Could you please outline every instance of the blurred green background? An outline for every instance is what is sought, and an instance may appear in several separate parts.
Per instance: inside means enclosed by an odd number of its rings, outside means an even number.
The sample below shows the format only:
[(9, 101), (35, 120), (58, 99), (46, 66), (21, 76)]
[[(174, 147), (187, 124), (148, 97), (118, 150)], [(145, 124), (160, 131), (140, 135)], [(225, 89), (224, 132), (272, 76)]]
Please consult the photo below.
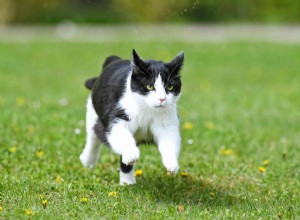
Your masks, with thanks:
[(0, 0), (0, 24), (55, 24), (65, 20), (69, 20), (78, 23), (100, 24), (123, 23), (159, 23), (163, 22), (167, 23), (206, 22), (212, 23), (217, 22), (235, 22), (280, 23), (298, 23), (300, 20), (300, 0), (226, 0), (222, 1), (212, 0), (142, 0), (61, 0)]

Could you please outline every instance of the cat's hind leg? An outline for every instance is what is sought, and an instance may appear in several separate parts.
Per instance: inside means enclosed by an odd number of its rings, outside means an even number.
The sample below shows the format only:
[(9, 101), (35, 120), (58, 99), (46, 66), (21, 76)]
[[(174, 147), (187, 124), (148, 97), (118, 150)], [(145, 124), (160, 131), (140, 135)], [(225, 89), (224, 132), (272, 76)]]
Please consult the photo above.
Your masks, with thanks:
[(96, 134), (94, 128), (96, 123), (98, 119), (98, 117), (93, 107), (91, 97), (89, 97), (87, 103), (86, 125), (86, 144), (84, 149), (80, 156), (80, 160), (84, 166), (90, 168), (94, 168), (97, 163), (100, 153), (101, 143)]
[(134, 165), (127, 165), (122, 162), (122, 156), (120, 156), (120, 185), (128, 185), (135, 184), (136, 182), (134, 174)]

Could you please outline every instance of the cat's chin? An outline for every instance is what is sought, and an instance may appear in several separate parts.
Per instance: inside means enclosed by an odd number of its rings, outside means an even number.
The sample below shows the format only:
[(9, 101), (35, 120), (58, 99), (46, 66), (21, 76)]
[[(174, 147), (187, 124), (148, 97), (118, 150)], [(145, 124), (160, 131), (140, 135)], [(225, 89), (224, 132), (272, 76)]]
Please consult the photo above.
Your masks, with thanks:
[(167, 107), (169, 105), (163, 104), (164, 105), (158, 104), (160, 105), (154, 105), (153, 107), (156, 109), (163, 109)]

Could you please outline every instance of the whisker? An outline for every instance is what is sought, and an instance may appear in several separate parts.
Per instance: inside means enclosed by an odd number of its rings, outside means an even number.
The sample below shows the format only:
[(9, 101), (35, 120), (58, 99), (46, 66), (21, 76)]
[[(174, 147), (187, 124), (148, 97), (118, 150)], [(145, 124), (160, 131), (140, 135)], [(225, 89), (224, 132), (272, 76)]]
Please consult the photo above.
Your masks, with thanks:
[(178, 78), (182, 78), (180, 77), (182, 76), (178, 75), (174, 77), (170, 80), (167, 82), (170, 82), (175, 79)]
[(190, 119), (191, 115), (191, 112), (187, 109), (183, 107), (178, 104), (172, 104), (176, 106), (181, 110), (183, 110), (184, 113), (187, 114), (187, 115)]

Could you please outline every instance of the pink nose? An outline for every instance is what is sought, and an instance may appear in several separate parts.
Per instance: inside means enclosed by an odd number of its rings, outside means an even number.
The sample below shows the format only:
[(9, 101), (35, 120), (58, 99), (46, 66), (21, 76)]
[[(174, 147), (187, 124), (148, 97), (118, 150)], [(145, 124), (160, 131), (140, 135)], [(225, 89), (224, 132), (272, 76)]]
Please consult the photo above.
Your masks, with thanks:
[(162, 99), (159, 99), (162, 104), (165, 100), (164, 98), (160, 98)]

